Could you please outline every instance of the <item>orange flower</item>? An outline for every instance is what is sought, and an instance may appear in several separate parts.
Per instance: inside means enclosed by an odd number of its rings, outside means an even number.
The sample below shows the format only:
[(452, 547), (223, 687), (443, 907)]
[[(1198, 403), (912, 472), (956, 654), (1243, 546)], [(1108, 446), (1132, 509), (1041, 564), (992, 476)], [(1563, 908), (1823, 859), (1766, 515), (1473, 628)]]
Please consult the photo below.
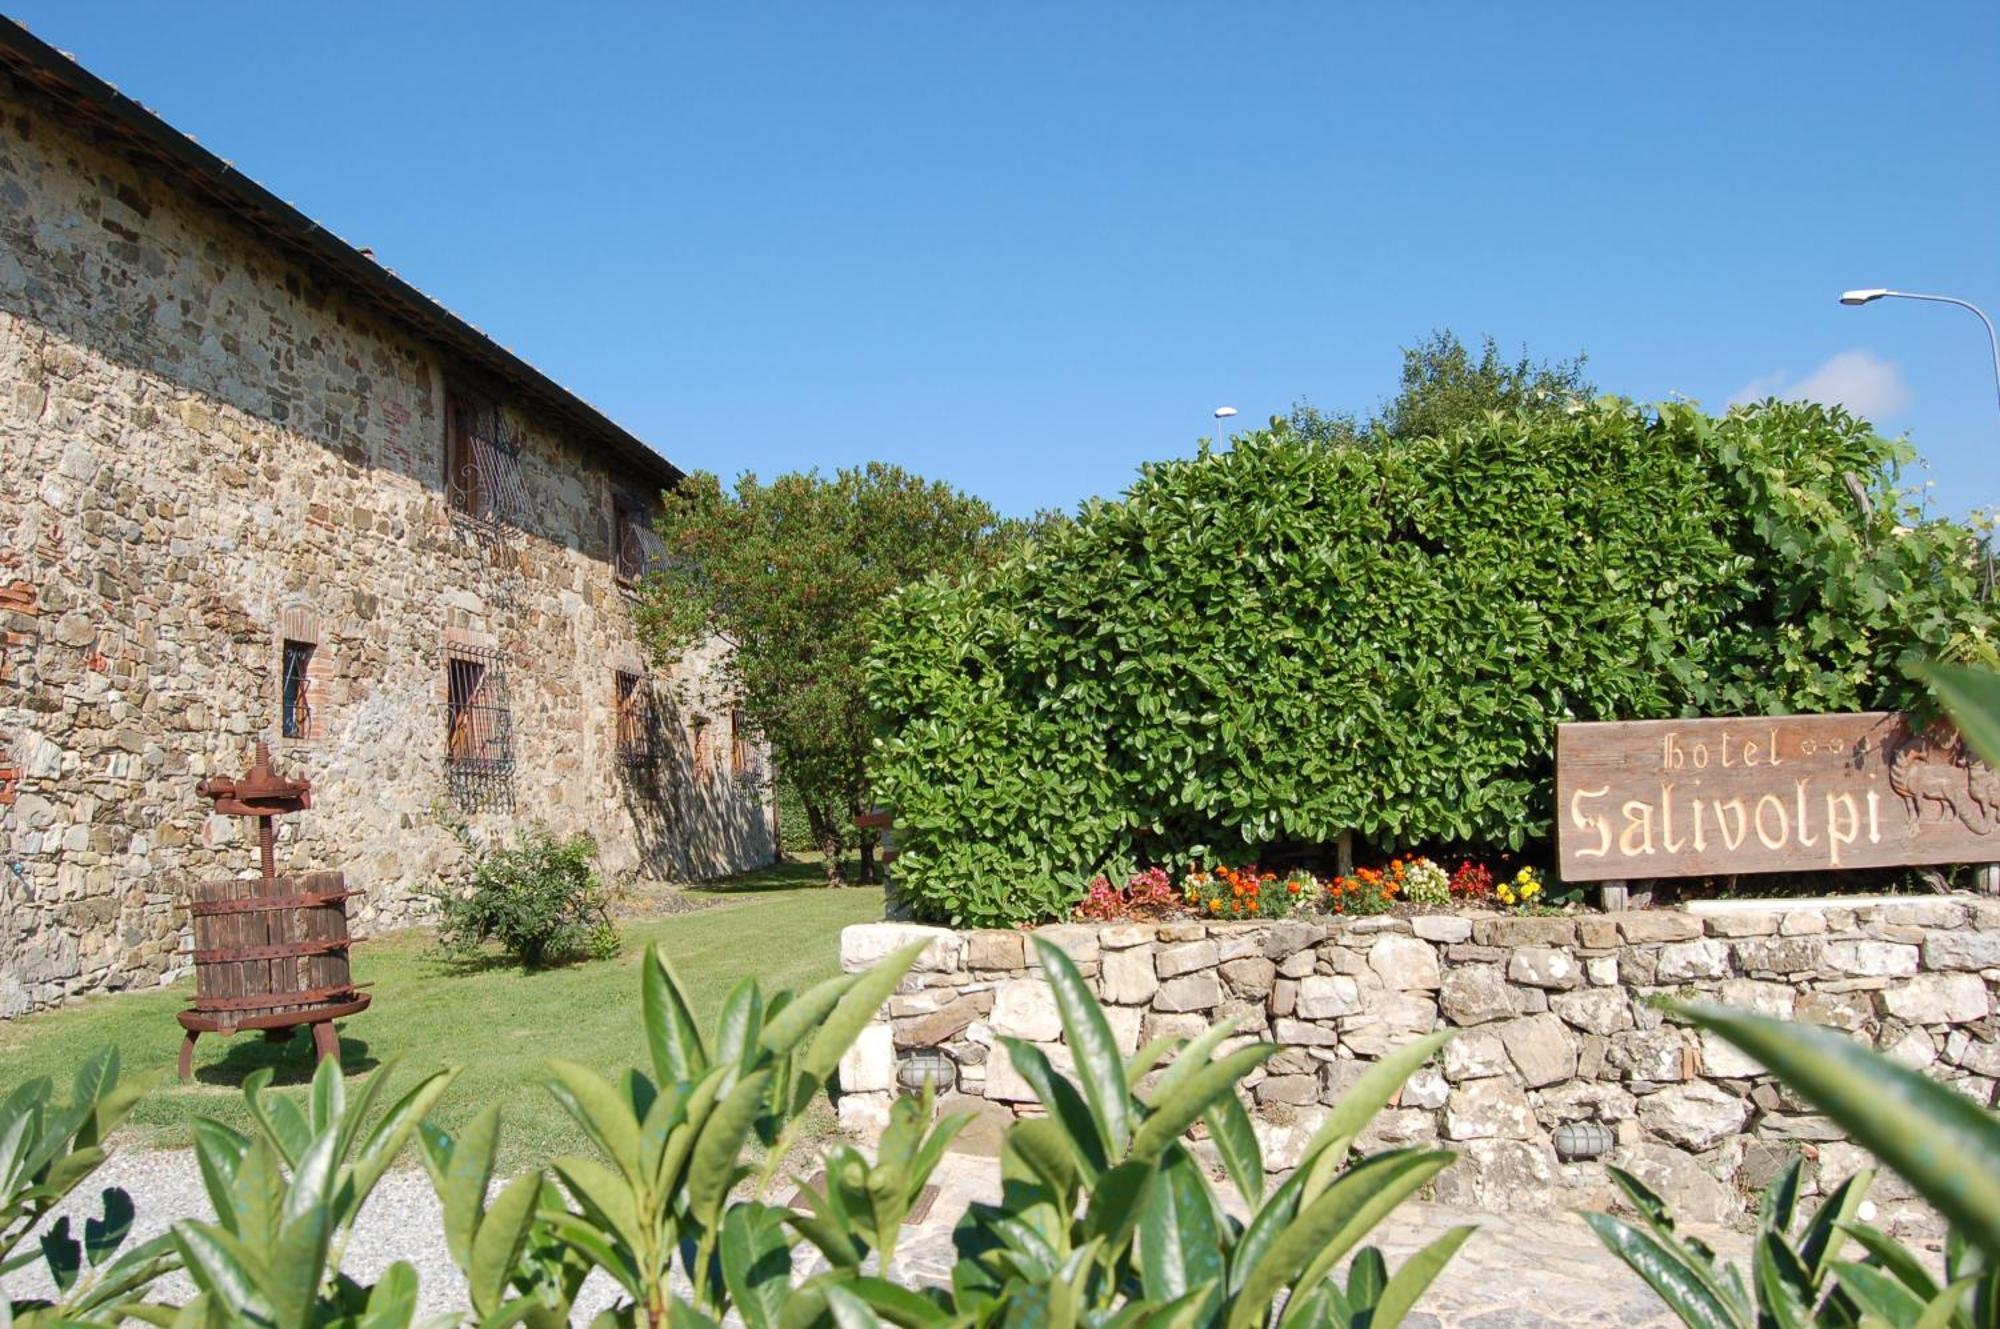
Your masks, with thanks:
[(1300, 883), (1294, 881), (1287, 884), (1287, 889), (1289, 893), (1295, 895), (1299, 893), (1301, 888)]

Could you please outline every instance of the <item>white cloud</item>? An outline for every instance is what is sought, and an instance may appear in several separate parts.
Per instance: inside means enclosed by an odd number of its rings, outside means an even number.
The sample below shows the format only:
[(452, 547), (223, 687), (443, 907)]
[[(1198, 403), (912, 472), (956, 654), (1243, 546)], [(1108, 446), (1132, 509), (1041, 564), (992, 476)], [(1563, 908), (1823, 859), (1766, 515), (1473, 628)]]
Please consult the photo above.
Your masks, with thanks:
[(1914, 397), (1898, 366), (1864, 349), (1840, 352), (1794, 383), (1784, 371), (1768, 374), (1750, 381), (1729, 398), (1732, 405), (1774, 397), (1842, 406), (1853, 414), (1873, 420), (1896, 415), (1910, 405)]

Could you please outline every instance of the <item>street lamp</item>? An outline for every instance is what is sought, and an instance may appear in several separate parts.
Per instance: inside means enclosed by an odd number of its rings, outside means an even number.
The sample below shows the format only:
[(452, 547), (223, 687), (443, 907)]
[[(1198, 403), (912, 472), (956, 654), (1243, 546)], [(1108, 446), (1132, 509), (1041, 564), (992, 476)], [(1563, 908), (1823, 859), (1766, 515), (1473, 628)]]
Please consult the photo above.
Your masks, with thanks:
[(1966, 309), (1979, 318), (1984, 326), (1988, 337), (1995, 378), (1996, 402), (2000, 404), (2000, 334), (1996, 334), (1994, 323), (1981, 308), (1967, 301), (1950, 296), (1904, 292), (1880, 288), (1864, 288), (1846, 291), (1840, 297), (1840, 303), (1849, 306), (1861, 306), (1883, 298), (1896, 298), (1948, 304)]
[(1225, 421), (1236, 416), (1238, 412), (1237, 408), (1230, 406), (1224, 406), (1214, 409), (1213, 415), (1216, 422), (1214, 443), (1219, 446), (1222, 441), (1222, 435)]

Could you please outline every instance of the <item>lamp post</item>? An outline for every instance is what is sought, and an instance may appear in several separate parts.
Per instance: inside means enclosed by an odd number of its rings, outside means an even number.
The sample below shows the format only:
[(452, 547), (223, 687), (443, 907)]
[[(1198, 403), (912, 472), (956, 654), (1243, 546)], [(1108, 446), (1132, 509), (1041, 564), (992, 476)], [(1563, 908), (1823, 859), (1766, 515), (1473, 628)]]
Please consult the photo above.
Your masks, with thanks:
[(1214, 443), (1219, 447), (1222, 440), (1224, 422), (1238, 414), (1237, 408), (1230, 406), (1224, 406), (1214, 409), (1213, 415), (1216, 422)]
[(2000, 403), (2000, 338), (1992, 321), (1982, 309), (1967, 301), (1950, 296), (1905, 292), (1879, 288), (1865, 288), (1846, 291), (1840, 297), (1840, 303), (1849, 306), (1860, 306), (1885, 298), (1897, 298), (1954, 305), (1968, 310), (1981, 320), (1988, 337), (1995, 378), (1996, 403)]

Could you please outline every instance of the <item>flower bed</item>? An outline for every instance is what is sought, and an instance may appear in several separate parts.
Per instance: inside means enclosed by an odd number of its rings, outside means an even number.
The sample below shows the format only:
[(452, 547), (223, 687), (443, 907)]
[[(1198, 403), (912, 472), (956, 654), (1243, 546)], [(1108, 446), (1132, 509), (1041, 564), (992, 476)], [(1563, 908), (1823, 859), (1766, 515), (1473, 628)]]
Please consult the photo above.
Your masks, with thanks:
[(1224, 921), (1271, 920), (1297, 916), (1321, 918), (1458, 912), (1464, 910), (1547, 913), (1565, 911), (1548, 904), (1546, 888), (1538, 869), (1525, 865), (1499, 882), (1485, 863), (1464, 859), (1451, 874), (1429, 857), (1405, 856), (1324, 879), (1301, 867), (1282, 874), (1252, 864), (1244, 866), (1190, 864), (1177, 877), (1161, 866), (1132, 873), (1122, 888), (1100, 873), (1072, 912), (1073, 921), (1099, 923), (1197, 919)]

